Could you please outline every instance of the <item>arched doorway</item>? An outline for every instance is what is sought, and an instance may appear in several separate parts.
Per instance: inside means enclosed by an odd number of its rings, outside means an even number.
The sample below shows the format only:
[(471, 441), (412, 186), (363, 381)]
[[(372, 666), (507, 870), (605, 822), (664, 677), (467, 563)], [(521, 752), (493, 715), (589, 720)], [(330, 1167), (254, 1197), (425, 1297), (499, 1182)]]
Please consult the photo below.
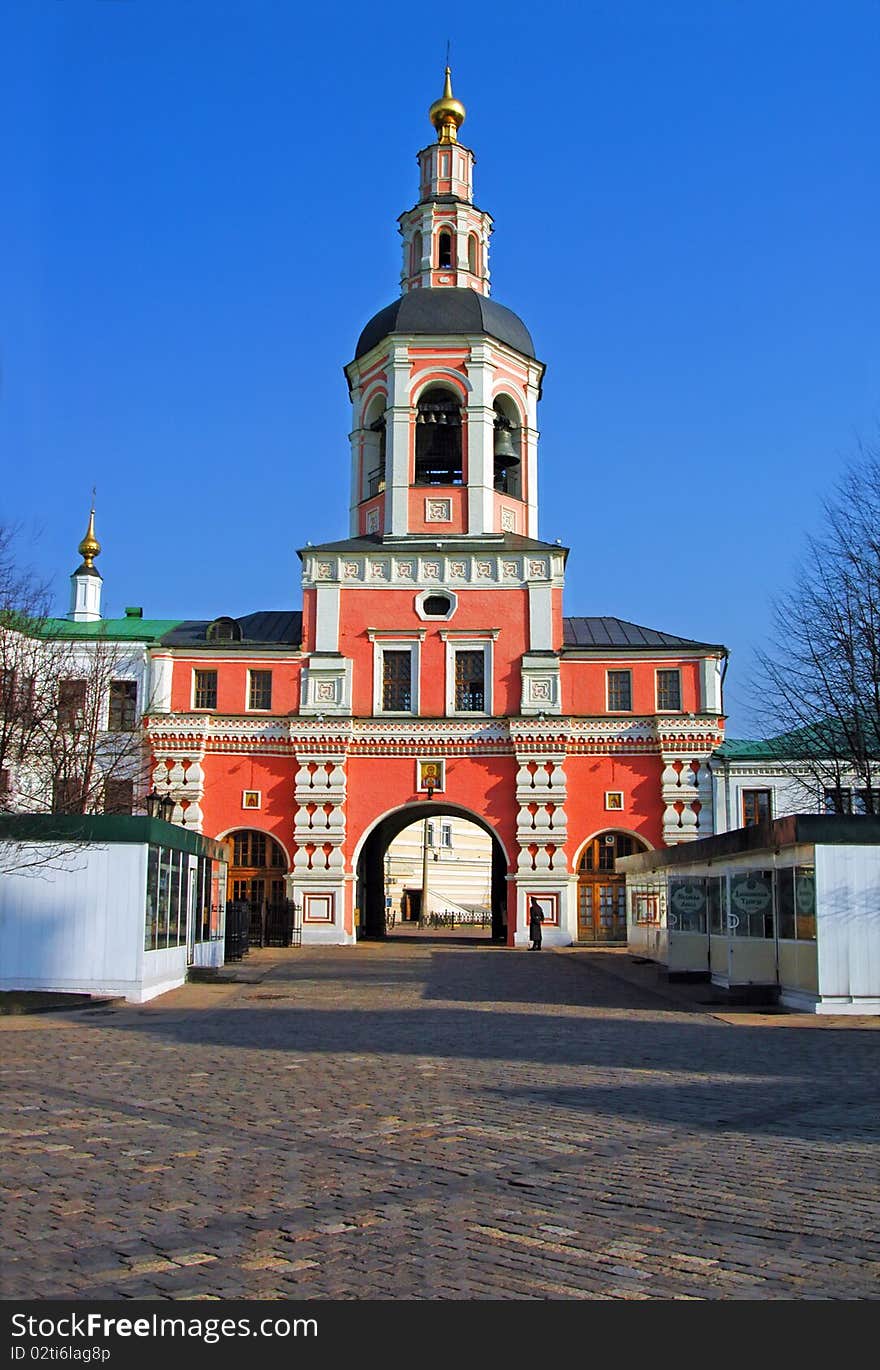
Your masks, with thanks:
[[(491, 838), (491, 869), (488, 892), (491, 910), (491, 926), (487, 931), (494, 940), (505, 940), (507, 933), (507, 886), (508, 862), (501, 842), (488, 823), (468, 810), (439, 803), (434, 800), (408, 805), (384, 817), (373, 829), (364, 841), (357, 864), (357, 905), (360, 912), (359, 937), (383, 937), (386, 933), (386, 893), (387, 882), (386, 855), (394, 839), (414, 824), (428, 822), (434, 829), (433, 842), (443, 846), (443, 818), (461, 818), (482, 829)], [(411, 921), (419, 914), (420, 879), (417, 888), (408, 891), (404, 909)], [(429, 880), (436, 869), (429, 837)]]
[(228, 901), (256, 904), (280, 905), (285, 900), (285, 884), (284, 877), (288, 864), (283, 848), (268, 834), (259, 830), (241, 829), (228, 833), (225, 839), (230, 848), (230, 860), (228, 874)]
[(647, 843), (631, 834), (614, 831), (607, 831), (594, 836), (583, 849), (578, 868), (578, 942), (625, 942), (627, 938), (626, 918), (625, 875), (615, 873), (615, 859), (648, 849)]

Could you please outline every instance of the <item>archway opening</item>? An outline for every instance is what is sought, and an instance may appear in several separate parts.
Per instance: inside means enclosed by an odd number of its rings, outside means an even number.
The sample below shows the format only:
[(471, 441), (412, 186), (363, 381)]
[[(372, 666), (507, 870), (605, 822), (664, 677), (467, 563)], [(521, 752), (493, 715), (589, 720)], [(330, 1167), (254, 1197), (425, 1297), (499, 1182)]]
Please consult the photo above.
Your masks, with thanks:
[(647, 844), (633, 834), (607, 830), (593, 837), (584, 848), (578, 867), (578, 942), (625, 943), (627, 939), (625, 876), (615, 871), (615, 859), (649, 849)]
[(500, 941), (507, 939), (507, 860), (501, 843), (489, 825), (470, 812), (433, 801), (412, 804), (385, 817), (366, 838), (357, 866), (357, 904), (360, 911), (360, 937), (381, 938), (393, 931), (430, 933), (443, 930)]

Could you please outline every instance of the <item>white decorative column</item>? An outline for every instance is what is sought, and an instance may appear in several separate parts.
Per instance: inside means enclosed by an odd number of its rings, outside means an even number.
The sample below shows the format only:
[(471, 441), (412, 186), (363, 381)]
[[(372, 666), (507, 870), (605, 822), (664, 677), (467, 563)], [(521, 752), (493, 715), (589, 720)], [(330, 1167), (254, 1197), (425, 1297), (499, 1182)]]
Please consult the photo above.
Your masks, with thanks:
[(572, 925), (574, 909), (569, 896), (569, 879), (565, 846), (567, 841), (566, 780), (563, 751), (516, 751), (519, 767), (516, 780), (518, 809), (517, 822), (518, 860), (516, 877), (517, 895), (517, 911), (515, 945), (525, 945), (529, 942), (528, 916), (531, 897), (547, 898), (555, 910), (557, 923), (544, 925), (543, 938), (547, 945), (569, 945), (575, 940)]
[(294, 822), (295, 849), (292, 874), (288, 878), (288, 894), (301, 909), (304, 942), (342, 944), (355, 940), (344, 928), (345, 894), (344, 856), (342, 850), (346, 829), (345, 807), (346, 791), (345, 757), (343, 753), (334, 754), (297, 752), (299, 767), (295, 779), (295, 795), (297, 806)]
[(203, 765), (204, 749), (195, 750), (191, 746), (186, 752), (157, 754), (152, 775), (153, 790), (161, 796), (168, 795), (176, 802), (171, 821), (190, 830), (202, 833), (203, 823), (202, 800), (204, 796), (205, 778)]
[[(705, 790), (698, 783), (694, 766), (707, 771), (700, 763), (685, 759), (674, 753), (662, 752), (664, 767), (661, 777), (661, 789), (664, 806), (663, 825), (663, 837), (666, 845), (674, 845), (706, 835), (705, 830), (698, 830), (698, 813), (693, 806), (696, 800), (703, 801)], [(708, 808), (711, 817), (711, 787), (708, 793)]]

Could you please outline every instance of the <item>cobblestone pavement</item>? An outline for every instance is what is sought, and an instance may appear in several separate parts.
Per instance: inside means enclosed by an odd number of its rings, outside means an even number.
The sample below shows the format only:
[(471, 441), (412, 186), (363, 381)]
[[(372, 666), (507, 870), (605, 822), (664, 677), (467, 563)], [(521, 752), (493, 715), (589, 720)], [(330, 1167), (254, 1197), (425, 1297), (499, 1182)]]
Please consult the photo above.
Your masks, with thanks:
[(145, 1007), (7, 1020), (2, 1025), (4, 1297), (295, 1298), (875, 1298), (880, 1264), (877, 1218), (877, 1033), (858, 1029), (816, 1032), (731, 1024), (600, 970), (595, 956), (448, 944), (386, 945), (260, 953), (248, 963), (251, 983), (188, 986)]

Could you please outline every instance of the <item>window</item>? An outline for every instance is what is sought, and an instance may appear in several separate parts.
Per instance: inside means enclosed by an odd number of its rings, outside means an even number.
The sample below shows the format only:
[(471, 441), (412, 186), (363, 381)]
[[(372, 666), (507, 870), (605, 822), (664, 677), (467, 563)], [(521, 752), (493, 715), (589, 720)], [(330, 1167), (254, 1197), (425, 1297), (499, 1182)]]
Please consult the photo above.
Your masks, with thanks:
[(423, 240), (421, 230), (416, 230), (413, 236), (411, 248), (411, 275), (420, 274), (423, 251)]
[(53, 782), (53, 813), (71, 814), (82, 813), (84, 805), (83, 786), (81, 779), (77, 777), (56, 778)]
[(728, 931), (732, 936), (760, 939), (772, 939), (774, 934), (773, 886), (775, 873), (771, 870), (759, 870), (731, 876), (729, 902), (727, 914)]
[(457, 650), (454, 657), (455, 667), (455, 700), (454, 707), (456, 712), (483, 712), (485, 708), (485, 653), (481, 650)]
[(221, 616), (207, 627), (206, 636), (209, 641), (240, 641), (242, 636), (240, 625), (233, 618), (226, 616)]
[(11, 782), (10, 771), (6, 768), (0, 768), (0, 800), (9, 796), (11, 792)]
[(853, 793), (853, 813), (861, 815), (880, 815), (880, 789), (863, 789)]
[(428, 595), (422, 602), (422, 610), (425, 617), (431, 617), (448, 618), (453, 607), (451, 599), (445, 595)]
[(452, 824), (444, 821), (441, 825), (441, 846), (447, 849), (451, 849), (453, 845), (452, 836)]
[(117, 680), (110, 683), (108, 727), (110, 731), (133, 731), (137, 725), (137, 685), (136, 681)]
[(6, 717), (11, 717), (17, 703), (16, 686), (16, 673), (14, 669), (0, 668), (0, 710)]
[(131, 814), (133, 810), (134, 790), (133, 780), (107, 778), (104, 783), (104, 812), (108, 814)]
[(477, 275), (477, 238), (475, 234), (470, 234), (468, 238), (468, 270), (473, 275)]
[(416, 443), (415, 483), (430, 485), (460, 485), (463, 479), (461, 406), (457, 394), (438, 386), (433, 386), (424, 391), (418, 400), (416, 418)]
[(852, 814), (852, 791), (848, 788), (833, 787), (824, 789), (824, 813), (829, 814)]
[(667, 924), (673, 931), (705, 933), (707, 925), (707, 894), (705, 877), (670, 878), (668, 884)]
[(217, 709), (217, 678), (218, 674), (216, 670), (206, 670), (194, 669), (194, 709)]
[(447, 230), (440, 231), (438, 242), (438, 267), (441, 269), (451, 269), (453, 266), (453, 235)]
[(249, 675), (249, 696), (248, 709), (253, 710), (270, 710), (272, 706), (272, 670), (250, 670)]
[(681, 674), (679, 669), (665, 669), (657, 671), (657, 711), (681, 711)]
[(58, 708), (58, 721), (63, 725), (71, 725), (83, 711), (86, 704), (87, 682), (83, 680), (74, 680), (68, 679), (59, 681)]
[(619, 712), (632, 711), (632, 685), (631, 670), (608, 670), (607, 675), (607, 707), (609, 712)]
[(771, 803), (771, 791), (767, 789), (742, 790), (743, 826), (753, 826), (772, 818)]
[(385, 649), (382, 653), (382, 710), (392, 712), (409, 712), (412, 708), (412, 654), (410, 649), (399, 650)]

